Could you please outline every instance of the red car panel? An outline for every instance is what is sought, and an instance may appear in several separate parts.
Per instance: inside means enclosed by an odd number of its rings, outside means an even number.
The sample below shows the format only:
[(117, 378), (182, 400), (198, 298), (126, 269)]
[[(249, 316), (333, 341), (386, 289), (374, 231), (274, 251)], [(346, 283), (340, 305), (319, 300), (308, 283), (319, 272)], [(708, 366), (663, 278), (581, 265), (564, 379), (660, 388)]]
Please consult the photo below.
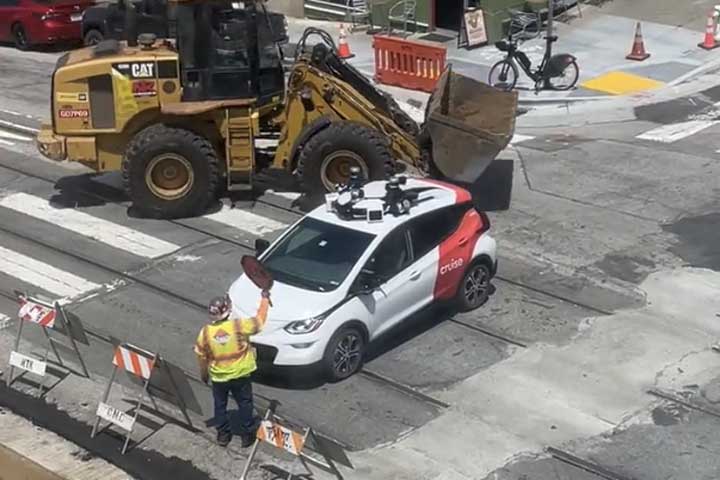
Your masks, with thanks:
[(81, 41), (81, 16), (84, 10), (95, 2), (85, 0), (0, 0), (0, 40), (14, 42), (22, 48), (32, 45)]

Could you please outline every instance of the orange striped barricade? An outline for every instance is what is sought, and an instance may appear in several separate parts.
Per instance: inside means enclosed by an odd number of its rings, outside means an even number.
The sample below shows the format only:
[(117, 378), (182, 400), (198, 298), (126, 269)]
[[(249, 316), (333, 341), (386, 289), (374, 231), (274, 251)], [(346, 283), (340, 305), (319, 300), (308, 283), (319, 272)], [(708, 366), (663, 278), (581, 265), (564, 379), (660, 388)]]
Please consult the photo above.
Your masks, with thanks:
[(447, 49), (444, 45), (432, 42), (416, 40), (409, 40), (376, 34), (373, 38), (373, 44), (375, 60), (375, 79), (378, 83), (431, 93), (444, 71), (447, 59)]
[[(51, 349), (59, 365), (67, 369), (57, 348), (71, 351), (77, 358), (85, 376), (91, 378), (76, 342), (89, 344), (80, 320), (66, 315), (61, 305), (56, 301), (41, 300), (30, 296), (23, 292), (15, 291), (19, 303), (18, 318), (18, 328), (13, 349), (9, 359), (9, 374), (6, 380), (6, 386), (10, 386), (14, 380), (14, 369), (18, 368), (25, 373), (30, 373), (43, 378), (38, 387), (38, 397), (42, 396), (46, 377), (49, 353)], [(20, 352), (20, 345), (22, 337), (23, 328), (26, 323), (33, 324), (41, 328), (48, 342), (42, 360)], [(64, 336), (69, 339), (69, 346), (50, 335), (49, 331), (53, 331)]]
[[(278, 402), (273, 399), (264, 415), (256, 434), (256, 439), (239, 480), (246, 480), (249, 471), (257, 451), (258, 446), (262, 443), (266, 443), (276, 448), (284, 451), (294, 456), (306, 469), (306, 473), (300, 476), (310, 475), (314, 474), (310, 469), (308, 463), (312, 463), (326, 471), (334, 474), (339, 479), (343, 478), (328, 454), (320, 447), (323, 443), (318, 440), (311, 428), (307, 428), (301, 433), (285, 425), (276, 417), (275, 412)], [(309, 439), (314, 440), (315, 446), (314, 450), (324, 458), (324, 462), (306, 454), (305, 449)], [(286, 478), (290, 480), (295, 476), (295, 472), (289, 471)]]
[[(102, 419), (126, 431), (126, 438), (121, 452), (123, 456), (127, 450), (132, 432), (147, 395), (157, 411), (157, 406), (155, 401), (148, 391), (149, 384), (159, 358), (157, 355), (127, 343), (122, 343), (115, 348), (112, 362), (114, 367), (106, 389), (96, 411), (96, 418), (90, 438), (94, 438), (98, 431)], [(138, 398), (133, 416), (108, 404), (108, 398), (118, 370), (122, 369), (141, 380), (143, 385), (142, 392)]]

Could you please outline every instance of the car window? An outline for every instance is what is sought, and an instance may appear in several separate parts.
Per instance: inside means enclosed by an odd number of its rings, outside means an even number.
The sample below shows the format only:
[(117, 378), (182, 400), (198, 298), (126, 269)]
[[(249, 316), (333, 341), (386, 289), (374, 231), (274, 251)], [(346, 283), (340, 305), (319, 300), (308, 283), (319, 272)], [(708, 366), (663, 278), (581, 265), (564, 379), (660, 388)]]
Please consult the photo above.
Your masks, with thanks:
[(0, 0), (0, 7), (10, 7), (19, 5), (19, 0)]
[(266, 268), (278, 281), (302, 288), (320, 291), (331, 291), (338, 287), (344, 280), (374, 239), (374, 235), (307, 217), (299, 223), (276, 245), (272, 248), (262, 261)]
[(362, 269), (371, 272), (380, 277), (383, 281), (387, 281), (403, 270), (405, 267), (411, 263), (411, 257), (409, 252), (405, 227), (401, 227), (390, 233), (380, 244)]
[(442, 242), (446, 238), (457, 229), (462, 218), (471, 206), (468, 202), (468, 204), (456, 205), (438, 210), (421, 216), (411, 222), (410, 227), (411, 242), (413, 249), (413, 255), (415, 259), (421, 258)]

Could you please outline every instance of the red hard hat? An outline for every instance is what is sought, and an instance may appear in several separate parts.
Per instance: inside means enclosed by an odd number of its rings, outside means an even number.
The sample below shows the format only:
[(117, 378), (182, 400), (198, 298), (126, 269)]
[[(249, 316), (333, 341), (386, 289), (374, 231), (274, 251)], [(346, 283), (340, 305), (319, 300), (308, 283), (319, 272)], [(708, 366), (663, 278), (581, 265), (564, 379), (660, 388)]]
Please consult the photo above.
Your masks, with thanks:
[(229, 314), (232, 307), (232, 303), (228, 295), (220, 297), (216, 297), (211, 300), (208, 307), (208, 311), (211, 319), (215, 321), (225, 319)]

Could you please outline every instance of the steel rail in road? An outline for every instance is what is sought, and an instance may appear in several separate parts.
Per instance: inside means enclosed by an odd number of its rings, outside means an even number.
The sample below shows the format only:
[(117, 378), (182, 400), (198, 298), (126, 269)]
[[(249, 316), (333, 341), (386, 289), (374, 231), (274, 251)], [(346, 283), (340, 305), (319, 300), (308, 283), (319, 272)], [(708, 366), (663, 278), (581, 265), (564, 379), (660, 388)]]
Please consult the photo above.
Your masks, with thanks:
[[(73, 253), (11, 230), (5, 227), (0, 227), (1, 231), (29, 242), (33, 242), (58, 253), (70, 257), (116, 276), (147, 288), (162, 295), (204, 312), (207, 309), (205, 305), (151, 282), (145, 281), (132, 273), (115, 269), (83, 255)], [(362, 373), (376, 382), (383, 383), (393, 389), (404, 393), (433, 406), (447, 408), (446, 403), (428, 396), (412, 387), (367, 369), (363, 369)], [(484, 326), (470, 323), (451, 317), (446, 320), (475, 332), (511, 345), (527, 348), (526, 343), (490, 329)], [(254, 252), (254, 246), (245, 242), (196, 227), (183, 220), (157, 220), (163, 221), (217, 240)], [(496, 275), (496, 279), (596, 313), (611, 314), (597, 308), (541, 289)], [(0, 167), (27, 177), (55, 185), (57, 180), (0, 162)], [(117, 199), (81, 187), (76, 189), (77, 193), (109, 203), (117, 203)], [(305, 215), (300, 210), (275, 204), (262, 199), (258, 199), (254, 202), (299, 216)], [(110, 340), (102, 332), (89, 332), (99, 339)], [(198, 381), (191, 373), (185, 372), (189, 378)]]
[(562, 462), (598, 476), (606, 480), (636, 480), (632, 477), (629, 477), (615, 472), (597, 463), (579, 457), (569, 452), (552, 447), (547, 447), (546, 452), (550, 454), (555, 459)]
[(716, 410), (682, 398), (671, 392), (664, 391), (656, 388), (653, 388), (646, 391), (651, 395), (685, 407), (689, 409), (701, 412), (715, 417), (720, 419), (720, 411)]
[[(206, 306), (177, 293), (148, 281), (143, 280), (131, 273), (118, 270), (81, 255), (72, 253), (0, 226), (0, 231), (39, 244), (60, 254), (66, 255), (139, 285), (143, 286), (160, 294), (178, 301), (198, 310), (205, 311)], [(360, 372), (367, 378), (410, 396), (434, 407), (447, 408), (448, 404), (424, 394), (413, 387), (392, 379), (364, 367)], [(457, 319), (451, 316), (446, 320), (462, 327), (496, 340), (522, 348), (527, 348), (528, 344), (519, 340), (481, 325), (474, 324)], [(190, 224), (186, 221), (180, 220), (160, 220), (217, 240), (254, 252), (254, 246), (246, 242), (208, 231)], [(537, 288), (504, 278), (497, 275), (495, 278), (549, 297), (567, 303), (598, 313), (609, 314), (594, 307), (577, 302)], [(0, 167), (28, 177), (33, 178), (47, 183), (56, 184), (57, 180), (33, 173), (17, 167), (7, 165), (0, 161)], [(106, 202), (114, 203), (118, 200), (84, 188), (78, 188), (77, 193)], [(301, 211), (259, 199), (255, 202), (299, 216), (305, 215)], [(92, 332), (91, 328), (89, 332), (99, 339), (110, 340), (102, 332)], [(187, 377), (199, 382), (190, 372), (184, 372)]]
[[(501, 275), (497, 275), (493, 278), (511, 285), (549, 297), (567, 304), (571, 305), (602, 315), (612, 315), (613, 312), (584, 303), (565, 296), (561, 295), (508, 278)], [(300, 216), (306, 215), (301, 210), (276, 204), (263, 199), (256, 199), (254, 202), (271, 207), (293, 214)], [(515, 343), (511, 341), (507, 343)]]
[[(82, 254), (70, 252), (41, 240), (15, 231), (5, 226), (0, 225), (0, 232), (40, 246), (56, 253), (86, 264), (120, 278), (144, 287), (165, 297), (179, 302), (204, 313), (206, 312), (206, 305), (149, 281), (144, 280), (133, 273), (116, 269)], [(363, 368), (362, 373), (376, 382), (384, 384), (393, 389), (435, 407), (447, 408), (449, 405), (418, 391), (412, 387), (390, 378), (367, 369)], [(253, 252), (254, 248), (242, 242), (234, 241), (189, 225), (185, 225), (182, 221), (173, 221), (171, 222), (182, 227), (191, 229), (207, 236), (231, 243), (236, 246)], [(86, 327), (87, 333), (96, 338), (105, 342), (112, 343), (109, 335), (99, 331), (95, 331), (92, 327)], [(0, 291), (0, 295), (16, 301), (14, 293)], [(199, 378), (188, 372), (183, 370), (186, 376), (195, 381), (201, 382)], [(152, 265), (146, 265), (137, 271), (141, 273), (152, 267)], [(31, 176), (47, 182), (53, 181), (35, 175)], [(87, 195), (100, 196), (92, 192), (88, 192)], [(17, 172), (25, 175), (25, 172)]]
[[(161, 295), (187, 305), (204, 313), (206, 312), (206, 305), (153, 283), (142, 279), (133, 274), (109, 266), (80, 254), (70, 252), (40, 240), (14, 231), (4, 226), (0, 226), (0, 232), (35, 244), (64, 256), (70, 257), (98, 269), (103, 270), (115, 276), (144, 287)], [(399, 382), (370, 371), (363, 369), (366, 376), (371, 376), (376, 382), (385, 383), (388, 387), (406, 394), (431, 405), (447, 407), (448, 405)], [(86, 326), (85, 330), (94, 337), (111, 343), (110, 336)], [(200, 379), (189, 372), (182, 370), (187, 377), (200, 382)], [(15, 296), (8, 292), (0, 292), (3, 296), (16, 300)], [(145, 267), (141, 270), (145, 270), (149, 267)], [(173, 359), (168, 357), (169, 361)], [(244, 246), (240, 247), (249, 248)]]
[[(530, 285), (497, 274), (494, 279), (498, 280), (541, 295), (578, 307), (597, 314), (606, 315), (611, 315), (613, 312), (602, 309), (589, 304)], [(182, 220), (157, 220), (167, 222), (227, 243), (242, 247), (254, 252), (254, 246), (230, 237), (210, 232), (198, 227), (193, 226)], [(28, 177), (33, 178), (49, 183), (56, 184), (57, 180), (33, 173), (14, 166), (10, 166), (0, 161), (0, 167), (20, 174)], [(298, 209), (290, 208), (272, 203), (262, 199), (257, 199), (253, 202), (272, 207), (301, 217), (305, 214)], [(98, 199), (104, 202), (116, 203), (116, 200), (95, 192), (81, 188), (77, 188), (78, 192), (84, 195)], [(510, 339), (509, 343), (517, 343)], [(108, 185), (107, 188), (113, 188)], [(117, 190), (120, 193), (124, 193)]]

